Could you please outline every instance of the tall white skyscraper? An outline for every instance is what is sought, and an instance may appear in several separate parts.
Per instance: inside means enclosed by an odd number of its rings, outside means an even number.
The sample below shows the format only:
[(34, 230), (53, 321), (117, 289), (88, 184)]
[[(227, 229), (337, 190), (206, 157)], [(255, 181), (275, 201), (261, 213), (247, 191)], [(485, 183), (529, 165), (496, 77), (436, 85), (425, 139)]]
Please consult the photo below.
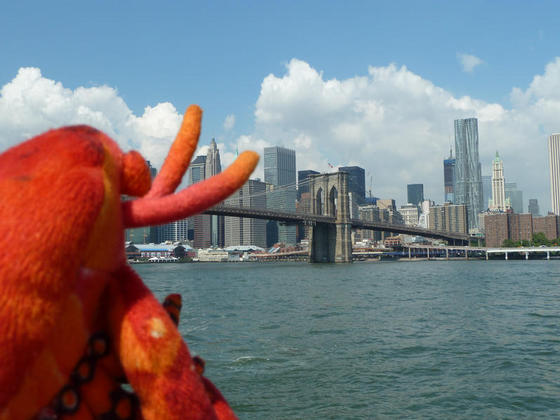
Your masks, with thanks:
[(454, 189), (454, 200), (455, 204), (464, 204), (467, 206), (468, 226), (470, 232), (475, 232), (478, 230), (479, 214), (483, 209), (483, 202), (481, 172), (481, 168), (479, 160), (479, 148), (478, 123), (476, 118), (454, 120), (455, 136), (455, 145), (456, 159)]
[(553, 214), (560, 215), (560, 134), (553, 134), (549, 137), (548, 142), (549, 164), (550, 172), (551, 200)]
[(489, 207), (490, 211), (506, 211), (505, 183), (503, 167), (503, 162), (499, 156), (498, 151), (496, 151), (496, 156), (493, 162), (492, 187), (492, 198)]

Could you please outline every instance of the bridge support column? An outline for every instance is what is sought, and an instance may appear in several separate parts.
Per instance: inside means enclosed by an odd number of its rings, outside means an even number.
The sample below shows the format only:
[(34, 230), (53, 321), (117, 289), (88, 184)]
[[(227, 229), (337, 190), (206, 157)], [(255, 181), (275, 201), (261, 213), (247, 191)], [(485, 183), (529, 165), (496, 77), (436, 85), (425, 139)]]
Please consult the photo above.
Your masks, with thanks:
[(309, 258), (309, 262), (328, 262), (347, 263), (352, 262), (352, 245), (351, 232), (352, 224), (350, 218), (350, 213), (348, 187), (348, 173), (339, 171), (331, 174), (314, 175), (310, 177), (310, 189), (312, 200), (312, 210), (314, 214), (333, 217), (336, 219), (332, 222), (317, 223), (312, 229)]
[(525, 255), (525, 259), (528, 260), (529, 258), (529, 252), (526, 252)]
[(449, 260), (449, 250), (450, 249), (446, 248), (446, 260)]
[[(334, 225), (325, 223), (317, 223), (311, 227), (309, 239), (309, 262), (314, 263), (322, 263), (335, 262), (335, 255), (336, 253), (335, 246), (337, 239), (337, 231)], [(350, 250), (350, 259), (351, 257), (351, 248)]]
[(351, 228), (351, 224), (347, 223), (336, 223), (336, 244), (335, 257), (334, 261), (337, 263), (347, 263), (352, 262), (352, 251)]
[(550, 253), (551, 252), (547, 251), (547, 260), (550, 260)]
[(427, 258), (429, 261), (430, 257), (430, 249), (428, 246), (427, 251)]

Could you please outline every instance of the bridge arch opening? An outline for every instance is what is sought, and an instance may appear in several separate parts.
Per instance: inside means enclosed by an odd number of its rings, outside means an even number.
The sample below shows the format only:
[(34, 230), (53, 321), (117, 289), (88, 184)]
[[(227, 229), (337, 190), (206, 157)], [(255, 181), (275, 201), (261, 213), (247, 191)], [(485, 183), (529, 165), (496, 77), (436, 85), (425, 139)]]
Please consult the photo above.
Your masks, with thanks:
[(316, 214), (321, 215), (323, 215), (324, 207), (324, 192), (322, 188), (319, 188), (316, 195)]
[(337, 216), (338, 194), (337, 189), (333, 186), (330, 191), (329, 196), (329, 215), (335, 217)]

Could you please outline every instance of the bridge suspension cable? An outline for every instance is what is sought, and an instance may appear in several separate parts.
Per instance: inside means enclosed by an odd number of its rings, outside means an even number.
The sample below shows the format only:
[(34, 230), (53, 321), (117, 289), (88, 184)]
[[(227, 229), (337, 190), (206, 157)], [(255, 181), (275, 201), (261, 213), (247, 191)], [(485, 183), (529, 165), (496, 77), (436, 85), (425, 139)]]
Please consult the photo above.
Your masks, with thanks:
[(255, 198), (269, 195), (276, 192), (281, 192), (289, 190), (298, 186), (304, 186), (309, 184), (311, 180), (306, 180), (300, 183), (294, 183), (278, 186), (275, 185), (273, 190), (255, 193), (248, 195), (244, 195), (243, 198), (251, 199)]

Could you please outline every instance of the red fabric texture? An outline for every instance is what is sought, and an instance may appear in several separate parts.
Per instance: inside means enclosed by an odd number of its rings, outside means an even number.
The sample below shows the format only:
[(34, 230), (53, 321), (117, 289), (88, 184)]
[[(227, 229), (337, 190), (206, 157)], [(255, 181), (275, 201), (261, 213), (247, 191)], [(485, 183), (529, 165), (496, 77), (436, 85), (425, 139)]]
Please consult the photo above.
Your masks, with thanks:
[[(222, 200), (243, 185), (256, 165), (258, 157), (249, 151), (222, 174), (198, 186), (173, 194), (191, 159), (200, 131), (201, 109), (193, 105), (189, 109), (163, 169), (150, 191), (150, 177), (144, 159), (136, 152), (123, 153), (109, 137), (94, 128), (77, 126), (52, 130), (8, 150), (0, 155), (0, 264), (0, 420), (28, 419), (46, 408), (70, 379), (70, 372), (84, 354), (88, 338), (97, 330), (108, 332), (112, 343), (111, 354), (97, 363), (98, 377), (83, 388), (84, 400), (78, 411), (69, 418), (91, 418), (104, 412), (111, 403), (105, 396), (119, 386), (123, 372), (139, 398), (140, 406), (138, 416), (147, 419), (179, 419), (236, 418), (224, 398), (209, 381), (197, 373), (186, 345), (167, 313), (125, 261), (123, 228), (171, 221), (202, 210)], [(146, 197), (122, 203), (120, 197), (123, 193)], [(130, 410), (126, 405), (118, 409)]]

